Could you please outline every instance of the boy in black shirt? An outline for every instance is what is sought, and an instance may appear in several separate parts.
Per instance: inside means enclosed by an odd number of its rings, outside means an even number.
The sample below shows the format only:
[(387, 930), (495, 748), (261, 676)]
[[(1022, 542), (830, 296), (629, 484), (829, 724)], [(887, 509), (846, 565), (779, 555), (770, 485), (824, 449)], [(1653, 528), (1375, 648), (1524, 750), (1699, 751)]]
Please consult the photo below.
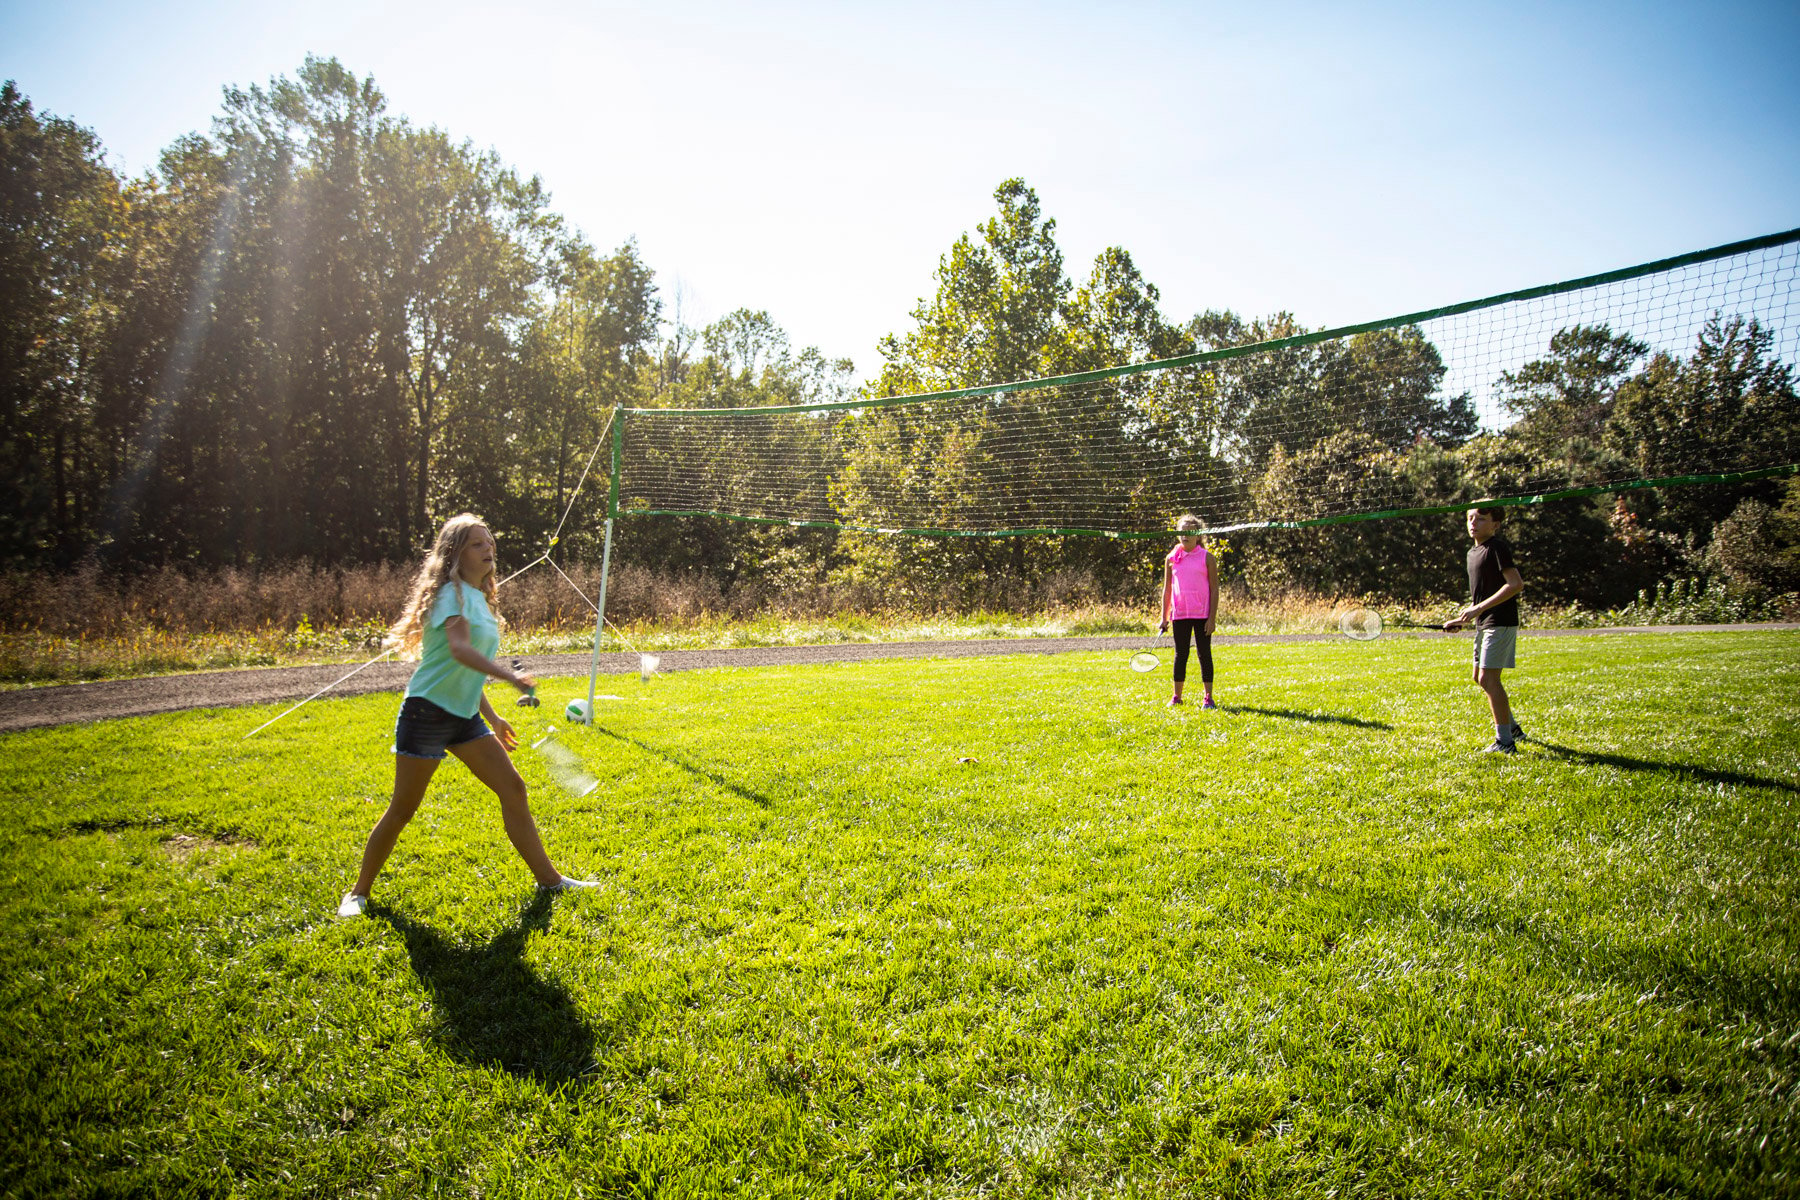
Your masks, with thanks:
[(1473, 679), (1487, 695), (1496, 730), (1495, 741), (1485, 749), (1487, 753), (1515, 753), (1515, 742), (1524, 738), (1524, 730), (1514, 722), (1509, 698), (1501, 679), (1502, 670), (1514, 667), (1518, 626), (1518, 596), (1524, 585), (1509, 542), (1497, 533), (1505, 517), (1503, 507), (1473, 508), (1467, 513), (1468, 532), (1475, 543), (1466, 556), (1472, 603), (1445, 625), (1445, 630), (1457, 630), (1473, 620), (1476, 625)]

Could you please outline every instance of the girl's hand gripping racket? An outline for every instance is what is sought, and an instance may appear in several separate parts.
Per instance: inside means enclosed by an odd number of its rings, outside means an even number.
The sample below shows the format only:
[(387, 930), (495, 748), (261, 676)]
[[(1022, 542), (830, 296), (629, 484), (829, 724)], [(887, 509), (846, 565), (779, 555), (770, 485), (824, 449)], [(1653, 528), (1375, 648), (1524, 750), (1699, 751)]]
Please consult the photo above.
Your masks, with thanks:
[[(527, 708), (536, 708), (540, 706), (540, 701), (536, 694), (536, 686), (527, 689), (516, 701), (517, 706)], [(515, 673), (522, 671), (522, 660), (515, 657), (512, 661), (512, 666)]]

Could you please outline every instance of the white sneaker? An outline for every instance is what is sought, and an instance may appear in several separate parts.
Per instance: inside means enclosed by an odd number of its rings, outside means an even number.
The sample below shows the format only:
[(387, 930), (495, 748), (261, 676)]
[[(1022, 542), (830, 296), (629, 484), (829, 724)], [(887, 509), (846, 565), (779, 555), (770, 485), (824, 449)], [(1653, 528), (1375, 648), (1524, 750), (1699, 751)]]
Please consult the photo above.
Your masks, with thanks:
[(559, 883), (552, 885), (539, 885), (540, 890), (551, 892), (560, 892), (579, 889), (595, 888), (601, 885), (596, 881), (580, 880), (562, 874)]
[(369, 902), (369, 897), (354, 893), (346, 893), (341, 902), (337, 911), (338, 918), (352, 918), (365, 916)]

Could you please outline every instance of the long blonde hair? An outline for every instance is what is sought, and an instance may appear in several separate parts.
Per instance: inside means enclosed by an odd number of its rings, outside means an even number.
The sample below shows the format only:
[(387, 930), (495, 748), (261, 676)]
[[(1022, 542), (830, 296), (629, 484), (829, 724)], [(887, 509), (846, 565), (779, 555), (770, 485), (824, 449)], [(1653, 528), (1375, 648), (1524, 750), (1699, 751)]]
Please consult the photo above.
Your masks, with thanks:
[[(439, 531), (433, 549), (426, 557), (413, 583), (409, 598), (399, 619), (391, 627), (383, 645), (405, 657), (417, 657), (420, 652), (425, 622), (442, 588), (449, 583), (457, 587), (470, 586), (458, 574), (457, 565), (473, 529), (486, 527), (486, 522), (474, 513), (464, 512), (449, 519)], [(503, 628), (505, 624), (498, 611), (495, 572), (491, 572), (478, 586), (496, 620)]]

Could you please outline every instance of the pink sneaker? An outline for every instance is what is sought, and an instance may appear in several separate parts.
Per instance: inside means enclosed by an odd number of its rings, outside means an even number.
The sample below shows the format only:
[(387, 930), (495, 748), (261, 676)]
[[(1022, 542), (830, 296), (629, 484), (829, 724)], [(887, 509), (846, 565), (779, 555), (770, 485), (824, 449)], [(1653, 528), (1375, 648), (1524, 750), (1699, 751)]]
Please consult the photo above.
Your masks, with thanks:
[(1172, 696), (1168, 702), (1168, 706), (1180, 706), (1183, 702), (1181, 696)]
[(1216, 710), (1217, 706), (1209, 695), (1203, 701), (1201, 706), (1203, 710)]

